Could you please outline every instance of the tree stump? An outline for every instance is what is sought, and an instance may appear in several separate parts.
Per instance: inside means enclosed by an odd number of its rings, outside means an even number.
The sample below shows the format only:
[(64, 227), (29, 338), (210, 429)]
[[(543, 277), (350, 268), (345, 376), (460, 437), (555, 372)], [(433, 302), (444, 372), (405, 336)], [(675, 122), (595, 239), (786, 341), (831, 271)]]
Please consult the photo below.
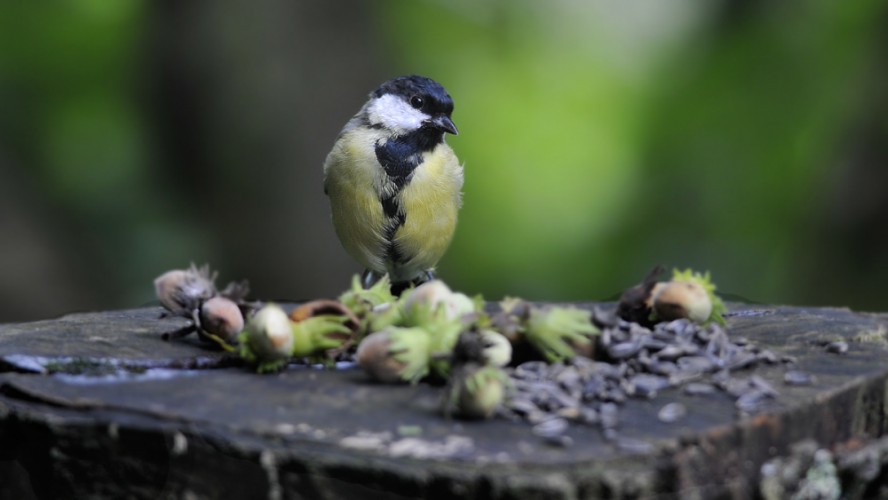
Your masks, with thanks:
[[(793, 444), (807, 440), (837, 453), (838, 477), (844, 490), (860, 497), (872, 493), (888, 459), (887, 445), (874, 439), (885, 434), (888, 369), (888, 314), (857, 314), (846, 309), (733, 305), (728, 318), (728, 332), (795, 360), (792, 368), (815, 376), (809, 385), (785, 385), (786, 367), (779, 364), (754, 368), (755, 373), (772, 384), (781, 394), (753, 416), (740, 414), (732, 399), (721, 393), (690, 395), (676, 388), (663, 391), (654, 399), (630, 399), (621, 405), (620, 435), (642, 446), (620, 446), (604, 438), (600, 429), (573, 424), (567, 432), (573, 444), (559, 447), (533, 434), (528, 424), (500, 419), (467, 422), (443, 418), (438, 411), (443, 388), (425, 384), (413, 386), (374, 384), (354, 365), (329, 369), (293, 364), (281, 373), (260, 376), (244, 368), (237, 358), (199, 342), (194, 336), (168, 342), (160, 337), (188, 325), (184, 319), (161, 318), (161, 308), (78, 314), (41, 322), (0, 325), (0, 498), (317, 498), (448, 498), (748, 498), (762, 495), (763, 465), (791, 453)], [(683, 418), (670, 423), (657, 418), (659, 409), (676, 401), (688, 409)], [(837, 341), (847, 343), (847, 352), (827, 347)]]

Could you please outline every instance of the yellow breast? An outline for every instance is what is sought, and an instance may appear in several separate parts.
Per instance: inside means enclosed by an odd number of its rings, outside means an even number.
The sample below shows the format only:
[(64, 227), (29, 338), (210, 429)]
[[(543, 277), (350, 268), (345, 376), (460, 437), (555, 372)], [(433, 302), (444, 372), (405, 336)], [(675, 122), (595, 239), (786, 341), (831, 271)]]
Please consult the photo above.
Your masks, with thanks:
[(446, 143), (442, 143), (430, 152), (424, 154), (424, 161), (414, 172), (413, 178), (402, 190), (400, 196), (400, 204), (406, 217), (403, 225), (395, 234), (394, 241), (400, 253), (409, 259), (401, 265), (400, 272), (404, 274), (416, 273), (434, 267), (447, 250), (456, 228), (457, 212), (461, 205), (461, 190), (463, 182), (463, 170), (452, 150)]
[[(394, 281), (411, 280), (436, 265), (447, 249), (455, 231), (458, 210), (461, 204), (461, 189), (463, 182), (463, 170), (451, 148), (445, 143), (441, 143), (432, 150), (423, 154), (423, 160), (395, 198), (405, 222), (396, 229), (391, 242), (386, 239), (388, 226), (393, 221), (386, 217), (380, 199), (395, 189), (377, 160), (375, 149), (376, 142), (385, 139), (379, 131), (363, 128), (355, 128), (344, 133), (328, 156), (325, 165), (325, 189), (330, 199), (334, 226), (337, 234), (347, 252), (361, 264), (379, 273), (389, 273)], [(401, 257), (396, 261), (392, 260), (393, 254)]]
[(385, 243), (383, 232), (385, 218), (379, 198), (377, 186), (380, 181), (378, 177), (382, 174), (373, 149), (376, 138), (360, 129), (344, 134), (336, 143), (327, 158), (324, 166), (325, 180), (325, 191), (330, 199), (333, 223), (338, 237), (348, 253), (361, 264), (367, 268), (377, 271), (384, 272), (385, 267), (383, 262)]

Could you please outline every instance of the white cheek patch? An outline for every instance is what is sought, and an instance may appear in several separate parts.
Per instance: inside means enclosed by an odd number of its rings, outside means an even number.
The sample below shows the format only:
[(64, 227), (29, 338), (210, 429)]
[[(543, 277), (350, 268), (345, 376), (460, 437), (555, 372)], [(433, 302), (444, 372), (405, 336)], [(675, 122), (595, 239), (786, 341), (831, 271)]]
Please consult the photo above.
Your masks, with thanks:
[(381, 124), (384, 128), (389, 129), (397, 133), (407, 133), (418, 129), (422, 126), (422, 122), (429, 119), (430, 116), (414, 108), (402, 99), (392, 94), (386, 94), (374, 100), (368, 108), (368, 117), (371, 124)]

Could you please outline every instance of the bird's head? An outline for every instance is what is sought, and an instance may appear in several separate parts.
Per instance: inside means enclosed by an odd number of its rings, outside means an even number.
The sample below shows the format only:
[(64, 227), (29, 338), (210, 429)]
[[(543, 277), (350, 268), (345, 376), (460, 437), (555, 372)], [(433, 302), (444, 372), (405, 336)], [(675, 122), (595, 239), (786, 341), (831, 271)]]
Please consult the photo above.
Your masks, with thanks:
[(378, 127), (391, 131), (395, 135), (405, 135), (421, 130), (436, 134), (450, 133), (456, 135), (458, 131), (451, 118), (454, 106), (452, 98), (440, 84), (429, 78), (413, 75), (395, 78), (384, 83), (371, 94), (366, 108), (367, 118), (371, 126)]

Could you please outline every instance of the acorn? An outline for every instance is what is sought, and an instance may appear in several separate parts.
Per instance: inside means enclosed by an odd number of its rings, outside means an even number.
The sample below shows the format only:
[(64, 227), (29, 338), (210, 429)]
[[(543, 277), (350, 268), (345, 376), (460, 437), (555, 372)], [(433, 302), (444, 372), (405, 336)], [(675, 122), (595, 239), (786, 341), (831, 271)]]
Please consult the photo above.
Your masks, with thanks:
[(200, 328), (197, 333), (205, 340), (216, 340), (206, 338), (206, 334), (213, 336), (227, 344), (233, 344), (244, 327), (244, 320), (243, 315), (238, 305), (230, 299), (222, 296), (217, 296), (204, 301), (200, 308), (199, 318)]
[(428, 332), (420, 328), (395, 327), (393, 326), (369, 335), (362, 340), (358, 347), (356, 354), (357, 364), (372, 378), (384, 383), (405, 382), (416, 383), (429, 373), (429, 365), (431, 354), (431, 337)]
[(211, 272), (208, 264), (199, 268), (192, 264), (187, 270), (171, 270), (154, 279), (154, 283), (156, 294), (164, 308), (173, 314), (188, 317), (199, 308), (202, 302), (211, 298), (217, 293), (215, 284), (216, 272)]
[(281, 307), (275, 304), (267, 304), (258, 311), (249, 320), (243, 333), (239, 336), (240, 348), (240, 355), (245, 359), (255, 365), (259, 373), (276, 371), (286, 366), (292, 355), (294, 343), (293, 329), (290, 319)]

